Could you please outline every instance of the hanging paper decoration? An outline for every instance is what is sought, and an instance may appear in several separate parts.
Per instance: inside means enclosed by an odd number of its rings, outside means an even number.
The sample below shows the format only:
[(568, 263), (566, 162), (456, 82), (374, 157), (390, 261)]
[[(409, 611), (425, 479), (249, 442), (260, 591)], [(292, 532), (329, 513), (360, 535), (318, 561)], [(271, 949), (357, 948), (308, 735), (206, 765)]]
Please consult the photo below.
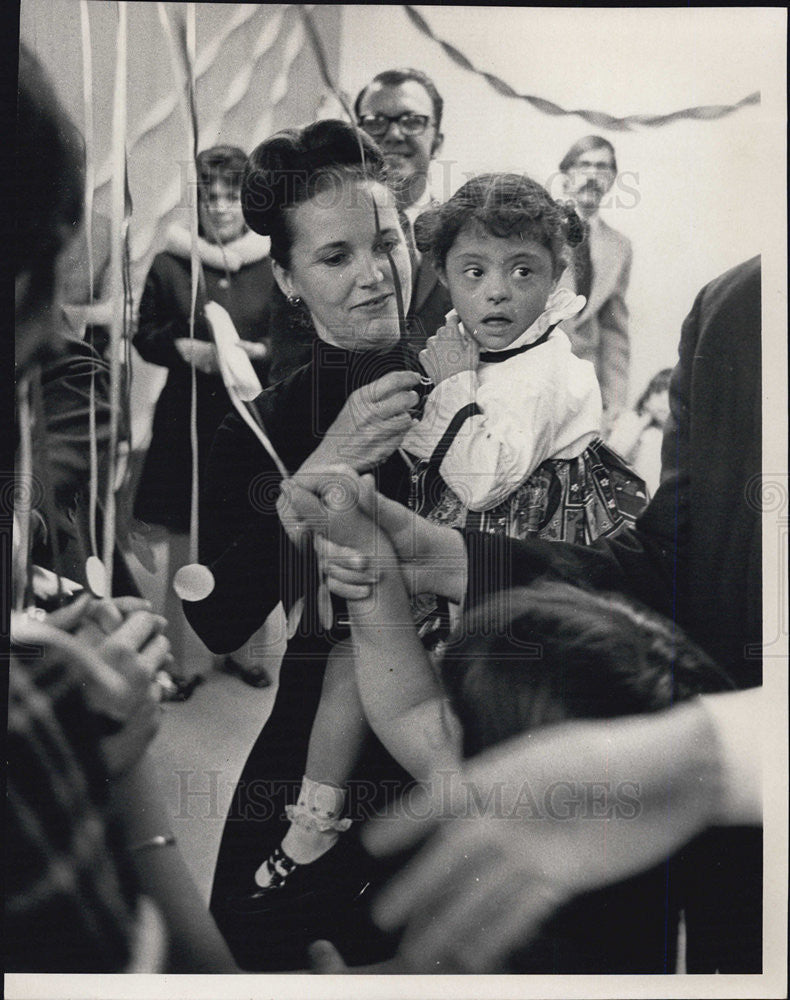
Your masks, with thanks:
[(17, 389), (18, 421), (19, 444), (17, 465), (22, 496), (15, 499), (14, 508), (13, 543), (13, 560), (14, 600), (16, 611), (22, 611), (25, 606), (29, 589), (30, 567), (30, 524), (32, 508), (31, 496), (24, 493), (32, 494), (33, 481), (32, 454), (32, 418), (29, 400), (29, 381), (27, 377), (19, 383)]
[[(85, 215), (89, 292), (89, 307), (94, 305), (95, 280), (93, 254), (93, 213), (95, 182), (93, 104), (93, 84), (92, 51), (88, 0), (80, 0), (80, 8), (82, 55), (85, 140)], [(95, 368), (91, 369), (89, 391), (89, 511), (88, 515), (89, 541), (92, 557), (98, 557), (98, 544), (96, 527), (98, 506), (98, 448), (97, 441)], [(96, 576), (95, 566), (91, 572)]]
[(204, 310), (214, 337), (220, 370), (227, 392), (236, 410), (273, 460), (283, 478), (288, 478), (288, 472), (265, 432), (261, 421), (251, 403), (262, 390), (256, 374), (246, 353), (238, 345), (240, 339), (230, 316), (224, 308), (215, 302), (208, 302)]
[(439, 45), (450, 59), (462, 68), (483, 78), (501, 95), (526, 101), (537, 110), (552, 116), (578, 116), (597, 128), (624, 131), (632, 130), (639, 126), (658, 127), (683, 119), (714, 120), (731, 114), (743, 107), (760, 103), (760, 92), (754, 92), (733, 105), (697, 106), (661, 115), (636, 114), (618, 118), (605, 112), (582, 109), (565, 109), (550, 100), (532, 95), (521, 94), (499, 77), (479, 69), (458, 49), (435, 34), (421, 14), (412, 5), (404, 5), (404, 11), (417, 29)]
[(110, 355), (109, 424), (109, 447), (105, 506), (103, 513), (103, 549), (104, 589), (100, 594), (97, 589), (99, 571), (96, 556), (92, 556), (86, 569), (90, 586), (98, 596), (109, 598), (112, 594), (113, 561), (115, 544), (116, 504), (115, 496), (119, 417), (121, 400), (120, 377), (120, 348), (124, 318), (123, 265), (122, 261), (126, 187), (125, 174), (126, 159), (125, 149), (127, 99), (127, 3), (121, 0), (117, 5), (118, 17), (112, 127), (112, 158), (114, 166), (111, 188), (110, 295), (111, 308), (109, 349)]

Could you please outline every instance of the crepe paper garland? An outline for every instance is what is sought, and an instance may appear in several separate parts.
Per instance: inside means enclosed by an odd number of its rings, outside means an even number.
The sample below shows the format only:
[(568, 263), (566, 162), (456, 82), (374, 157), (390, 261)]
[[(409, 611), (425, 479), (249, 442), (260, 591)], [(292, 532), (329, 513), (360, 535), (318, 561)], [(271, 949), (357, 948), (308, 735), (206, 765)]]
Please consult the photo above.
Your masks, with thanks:
[(661, 115), (636, 114), (618, 118), (605, 112), (582, 109), (565, 109), (550, 100), (532, 95), (521, 94), (496, 75), (480, 70), (458, 49), (435, 34), (429, 25), (412, 5), (403, 5), (406, 14), (419, 31), (438, 44), (452, 61), (467, 71), (483, 78), (502, 96), (524, 100), (537, 110), (552, 116), (578, 116), (596, 127), (617, 131), (630, 131), (639, 126), (648, 127), (659, 127), (675, 121), (687, 119), (698, 120), (716, 120), (731, 114), (745, 106), (759, 104), (761, 99), (759, 90), (731, 105), (696, 106)]

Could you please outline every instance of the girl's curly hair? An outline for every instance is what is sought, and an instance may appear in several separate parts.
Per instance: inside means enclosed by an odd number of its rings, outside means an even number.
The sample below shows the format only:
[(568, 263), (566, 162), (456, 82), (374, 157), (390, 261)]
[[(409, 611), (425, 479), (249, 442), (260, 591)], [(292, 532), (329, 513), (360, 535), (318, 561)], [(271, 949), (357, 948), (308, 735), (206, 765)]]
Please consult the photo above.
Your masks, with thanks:
[(493, 235), (505, 238), (516, 235), (533, 240), (546, 248), (552, 256), (554, 276), (558, 277), (569, 261), (568, 249), (578, 246), (585, 237), (586, 227), (570, 202), (556, 202), (541, 185), (527, 176), (509, 173), (494, 173), (480, 175), (468, 181), (445, 203), (420, 215), (414, 224), (415, 238), (419, 250), (431, 254), (435, 266), (444, 270), (447, 255), (462, 228), (471, 222), (477, 223)]

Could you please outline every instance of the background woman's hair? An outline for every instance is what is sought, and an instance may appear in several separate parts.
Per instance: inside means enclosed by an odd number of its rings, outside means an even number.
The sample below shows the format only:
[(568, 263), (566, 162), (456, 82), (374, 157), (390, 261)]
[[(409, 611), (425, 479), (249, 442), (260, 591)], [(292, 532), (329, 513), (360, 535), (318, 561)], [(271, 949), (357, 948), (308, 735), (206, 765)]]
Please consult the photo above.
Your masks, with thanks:
[(218, 145), (199, 152), (196, 159), (197, 182), (201, 195), (205, 195), (212, 183), (220, 180), (233, 190), (240, 190), (247, 161), (247, 154), (239, 147), (227, 145)]
[(82, 219), (84, 187), (84, 145), (82, 137), (64, 109), (40, 63), (23, 44), (20, 49), (18, 78), (19, 86), (14, 187), (11, 197), (15, 219), (14, 245), (15, 273), (30, 272), (31, 278), (28, 305), (50, 303), (54, 288), (54, 269), (57, 256), (76, 231)]
[(644, 410), (645, 405), (652, 395), (668, 390), (673, 369), (668, 368), (661, 370), (654, 375), (637, 401), (634, 408), (637, 414), (641, 414)]
[(271, 257), (285, 268), (289, 267), (293, 235), (289, 223), (289, 211), (333, 184), (352, 178), (386, 181), (386, 171), (383, 156), (378, 146), (364, 133), (347, 123), (330, 119), (314, 123), (301, 130), (290, 129), (278, 133), (259, 145), (250, 156), (244, 173), (241, 196), (244, 216), (249, 227), (260, 234), (271, 237)]
[(587, 592), (563, 583), (543, 583), (498, 593), (478, 607), (466, 618), (458, 640), (450, 644), (442, 665), (442, 678), (464, 733), (464, 755), (470, 756), (519, 733), (568, 718), (608, 718), (661, 710), (694, 695), (734, 687), (728, 675), (671, 623), (619, 595)]
[(475, 222), (494, 236), (507, 238), (515, 235), (535, 241), (551, 253), (555, 278), (568, 265), (568, 249), (577, 246), (584, 239), (585, 227), (571, 203), (556, 202), (541, 185), (525, 175), (507, 173), (482, 174), (468, 181), (443, 204), (425, 212), (416, 220), (414, 228), (417, 245), (422, 252), (430, 252), (437, 267), (444, 270), (447, 255), (462, 228), (470, 222)]

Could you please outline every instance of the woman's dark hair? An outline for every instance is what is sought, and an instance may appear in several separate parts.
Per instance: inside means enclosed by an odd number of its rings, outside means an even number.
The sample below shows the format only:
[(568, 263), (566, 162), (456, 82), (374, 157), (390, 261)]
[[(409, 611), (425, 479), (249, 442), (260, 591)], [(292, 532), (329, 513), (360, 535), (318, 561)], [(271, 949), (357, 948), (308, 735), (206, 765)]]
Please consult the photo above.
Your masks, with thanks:
[(218, 145), (202, 151), (197, 155), (196, 160), (197, 183), (201, 194), (206, 194), (212, 183), (220, 180), (233, 190), (240, 190), (247, 161), (247, 155), (241, 148), (228, 145)]
[(15, 215), (15, 274), (29, 272), (31, 276), (28, 298), (29, 307), (50, 303), (53, 294), (55, 265), (58, 254), (75, 233), (82, 219), (84, 190), (84, 145), (82, 137), (64, 109), (40, 63), (26, 47), (21, 45), (19, 61), (19, 94), (17, 114), (16, 156), (12, 199)]
[(462, 727), (465, 756), (471, 756), (514, 735), (568, 718), (610, 718), (660, 710), (698, 694), (733, 688), (729, 677), (673, 624), (617, 595), (584, 591), (565, 583), (542, 583), (498, 593), (469, 613), (458, 633), (461, 637), (450, 644), (442, 665), (443, 682)]
[(447, 255), (462, 228), (471, 222), (475, 222), (493, 235), (505, 238), (515, 235), (536, 241), (551, 253), (555, 278), (559, 275), (568, 263), (567, 247), (576, 247), (584, 239), (585, 227), (571, 203), (556, 202), (541, 185), (524, 175), (505, 173), (482, 174), (468, 181), (445, 203), (421, 214), (416, 221), (414, 228), (417, 247), (424, 252), (430, 252), (437, 267), (444, 270)]
[(289, 210), (313, 197), (331, 185), (352, 178), (386, 182), (386, 170), (382, 153), (377, 145), (365, 134), (351, 125), (338, 120), (322, 120), (299, 130), (290, 129), (278, 133), (256, 147), (250, 156), (244, 173), (241, 196), (243, 213), (248, 226), (259, 234), (271, 237), (271, 257), (285, 268), (289, 267), (293, 235), (289, 223)]
[(637, 401), (634, 408), (637, 414), (642, 414), (647, 401), (655, 394), (668, 390), (673, 369), (668, 368), (659, 371), (652, 377), (645, 389)]

